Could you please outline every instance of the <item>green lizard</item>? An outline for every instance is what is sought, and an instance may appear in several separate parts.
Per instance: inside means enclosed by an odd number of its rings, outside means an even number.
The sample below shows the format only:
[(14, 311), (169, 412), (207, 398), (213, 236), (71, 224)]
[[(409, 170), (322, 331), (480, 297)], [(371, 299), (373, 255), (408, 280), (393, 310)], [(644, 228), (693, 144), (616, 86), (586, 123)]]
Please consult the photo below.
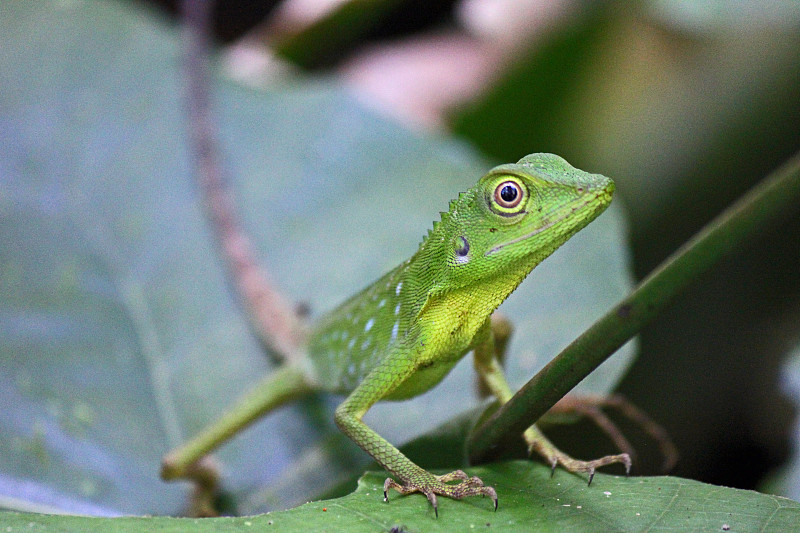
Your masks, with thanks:
[[(418, 492), (425, 494), (438, 517), (437, 494), (457, 499), (479, 494), (491, 497), (497, 509), (497, 491), (459, 470), (439, 477), (419, 467), (362, 421), (363, 415), (379, 400), (400, 400), (414, 397), (436, 385), (467, 352), (474, 351), (475, 368), (492, 394), (503, 404), (513, 396), (499, 363), (510, 329), (491, 314), (539, 263), (602, 212), (611, 202), (614, 186), (610, 178), (577, 170), (560, 157), (550, 154), (532, 154), (513, 164), (498, 166), (481, 178), (476, 186), (459, 195), (425, 237), (415, 255), (322, 318), (310, 330), (303, 358), (283, 365), (240, 402), (239, 406), (185, 445), (166, 456), (162, 468), (163, 478), (191, 477), (198, 460), (249, 423), (277, 406), (317, 390), (348, 395), (335, 412), (335, 422), (341, 430), (395, 477), (385, 480), (384, 499), (391, 488), (403, 494)], [(533, 424), (523, 435), (530, 449), (542, 455), (554, 468), (558, 463), (570, 471), (592, 474), (598, 467), (617, 462), (630, 468), (629, 454), (610, 455), (593, 461), (578, 461), (556, 449)]]

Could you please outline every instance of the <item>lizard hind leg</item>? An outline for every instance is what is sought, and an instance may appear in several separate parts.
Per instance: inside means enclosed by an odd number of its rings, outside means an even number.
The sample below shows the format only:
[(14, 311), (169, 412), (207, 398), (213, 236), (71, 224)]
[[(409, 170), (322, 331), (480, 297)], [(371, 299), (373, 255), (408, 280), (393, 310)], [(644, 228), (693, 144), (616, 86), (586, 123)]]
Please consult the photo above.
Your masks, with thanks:
[(585, 473), (589, 475), (588, 484), (591, 485), (596, 470), (601, 467), (618, 463), (624, 466), (627, 476), (630, 471), (632, 463), (630, 455), (626, 453), (605, 456), (597, 459), (586, 461), (575, 459), (561, 451), (544, 436), (534, 424), (524, 432), (524, 438), (528, 446), (529, 453), (536, 452), (546, 460), (551, 467), (553, 472), (558, 465), (573, 473)]
[(215, 515), (213, 502), (218, 492), (219, 470), (215, 463), (208, 455), (236, 434), (270, 411), (288, 402), (309, 394), (313, 388), (301, 370), (292, 366), (281, 366), (257, 383), (252, 389), (240, 398), (232, 410), (225, 415), (202, 430), (188, 442), (168, 452), (163, 458), (160, 475), (165, 480), (185, 479), (193, 482), (194, 488), (190, 509), (193, 516), (204, 516)]
[[(501, 362), (511, 330), (510, 325), (506, 320), (493, 315), (491, 320), (485, 325), (474, 350), (474, 365), (483, 385), (503, 404), (511, 398), (512, 392), (502, 371)], [(577, 473), (588, 473), (590, 484), (597, 468), (616, 463), (622, 464), (628, 473), (631, 467), (631, 459), (629, 454), (624, 452), (616, 455), (611, 455), (588, 461), (577, 460), (562, 452), (543, 435), (535, 424), (525, 431), (523, 436), (530, 452), (534, 451), (541, 455), (553, 469), (559, 464), (570, 472)]]
[(574, 414), (588, 418), (613, 441), (616, 447), (622, 452), (628, 453), (633, 459), (634, 455), (633, 448), (616, 425), (608, 418), (602, 410), (604, 408), (616, 410), (622, 416), (632, 422), (648, 435), (658, 446), (663, 458), (661, 469), (666, 472), (672, 469), (677, 462), (679, 455), (675, 446), (666, 430), (624, 397), (618, 394), (605, 395), (569, 395), (561, 399), (545, 416), (552, 415)]
[[(162, 460), (161, 476), (164, 481), (183, 478), (192, 479), (198, 475), (195, 467), (202, 458), (270, 411), (288, 402), (309, 394), (312, 389), (303, 371), (291, 366), (282, 366), (265, 377), (238, 400), (234, 407), (222, 417), (202, 430), (188, 442), (177, 448), (170, 451)], [(204, 469), (200, 469), (200, 475), (204, 475)]]

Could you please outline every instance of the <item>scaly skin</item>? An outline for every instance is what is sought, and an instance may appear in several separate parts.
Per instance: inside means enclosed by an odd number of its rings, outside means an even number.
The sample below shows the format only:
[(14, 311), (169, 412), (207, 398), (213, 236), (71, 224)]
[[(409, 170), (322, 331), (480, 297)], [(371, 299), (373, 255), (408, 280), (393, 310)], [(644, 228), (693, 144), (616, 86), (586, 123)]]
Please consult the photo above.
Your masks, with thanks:
[[(602, 212), (611, 202), (614, 186), (610, 178), (577, 170), (553, 154), (532, 154), (515, 163), (494, 168), (473, 187), (453, 200), (412, 257), (321, 319), (311, 331), (305, 366), (289, 371), (289, 377), (300, 380), (302, 392), (321, 390), (349, 394), (334, 415), (340, 429), (400, 481), (386, 480), (385, 491), (392, 487), (402, 493), (421, 492), (427, 496), (438, 516), (436, 494), (458, 499), (470, 495), (488, 495), (498, 504), (495, 490), (459, 471), (436, 477), (418, 466), (361, 421), (364, 414), (379, 400), (412, 398), (436, 385), (468, 351), (475, 351), (476, 368), (492, 393), (503, 403), (512, 395), (497, 361), (504, 342), (491, 326), (492, 313), (539, 263)], [(560, 463), (569, 470), (593, 473), (596, 467), (615, 462), (630, 463), (625, 453), (589, 462), (577, 461), (559, 451), (533, 427), (524, 434), (530, 448), (544, 455), (551, 464)], [(196, 446), (190, 455), (179, 450), (166, 457), (163, 472), (167, 477), (183, 476), (188, 466), (199, 458)], [(250, 405), (240, 409), (239, 424), (244, 426), (264, 411)], [(278, 402), (273, 398), (262, 400), (271, 410)], [(216, 447), (219, 443), (210, 441), (204, 448)]]

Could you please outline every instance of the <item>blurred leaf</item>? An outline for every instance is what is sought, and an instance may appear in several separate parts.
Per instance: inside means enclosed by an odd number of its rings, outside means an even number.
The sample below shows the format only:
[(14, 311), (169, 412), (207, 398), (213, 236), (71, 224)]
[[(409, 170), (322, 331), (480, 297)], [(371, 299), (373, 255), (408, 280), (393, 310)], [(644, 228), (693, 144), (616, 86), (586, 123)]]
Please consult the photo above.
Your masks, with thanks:
[(435, 518), (429, 504), (421, 495), (400, 496), (391, 494), (389, 503), (382, 502), (384, 474), (371, 472), (362, 477), (355, 492), (343, 498), (308, 503), (295, 509), (250, 517), (191, 520), (168, 518), (123, 518), (111, 519), (33, 515), (0, 514), (0, 519), (10, 527), (56, 527), (61, 531), (93, 531), (101, 528), (105, 531), (239, 531), (259, 528), (286, 531), (366, 532), (385, 531), (425, 532), (483, 530), (516, 532), (520, 531), (569, 532), (720, 531), (742, 532), (759, 531), (792, 531), (800, 521), (800, 504), (783, 498), (746, 491), (718, 487), (673, 477), (623, 478), (598, 474), (590, 487), (582, 477), (559, 472), (553, 479), (546, 465), (518, 461), (471, 469), (471, 473), (479, 476), (498, 490), (500, 506), (495, 514), (490, 500), (478, 498), (456, 501), (444, 498), (439, 500), (439, 519)]
[[(719, 210), (744, 192), (770, 165), (752, 175), (746, 171), (768, 160), (776, 164), (797, 150), (800, 77), (800, 3), (791, 1), (762, 3), (657, 1), (636, 3), (596, 2), (566, 18), (526, 53), (521, 55), (484, 98), (454, 116), (454, 129), (493, 156), (505, 158), (527, 146), (558, 153), (579, 166), (590, 161), (618, 180), (618, 190), (630, 205), (635, 238), (646, 232), (672, 200), (677, 225), (684, 231), (675, 242), (667, 241), (666, 247), (674, 247), (694, 229), (681, 227), (704, 221), (703, 214)], [(677, 30), (691, 25), (695, 29), (689, 34)], [(749, 16), (758, 9), (760, 17)]]
[[(179, 513), (185, 504), (185, 486), (161, 483), (157, 475), (161, 455), (215, 417), (269, 367), (230, 293), (198, 201), (185, 149), (177, 32), (133, 5), (75, 0), (67, 2), (16, 2), (5, 5), (0, 34), (0, 351), (0, 507), (103, 515)], [(222, 82), (216, 89), (223, 148), (246, 227), (259, 245), (264, 265), (289, 295), (310, 304), (316, 314), (331, 307), (410, 255), (447, 201), (476, 181), (489, 165), (463, 144), (411, 133), (361, 108), (349, 95), (327, 81), (277, 87), (260, 93)], [(523, 382), (629, 288), (629, 278), (621, 209), (614, 207), (541, 266), (503, 308), (517, 323), (508, 366), (512, 384)], [(220, 451), (225, 485), (243, 513), (300, 503), (363, 467), (368, 458), (333, 427), (331, 414), (337, 398), (322, 397), (276, 412)], [(398, 445), (474, 405), (470, 361), (464, 361), (439, 388), (406, 404), (382, 404), (368, 413), (367, 422)], [(619, 379), (633, 351), (630, 346), (582, 384), (585, 391), (605, 392)]]
[(701, 35), (720, 30), (736, 29), (745, 26), (782, 26), (786, 28), (796, 27), (800, 21), (800, 10), (795, 0), (766, 0), (756, 4), (747, 0), (717, 0), (701, 2), (686, 0), (653, 0), (650, 11), (664, 22), (682, 31), (695, 33)]
[[(277, 36), (269, 34), (265, 36), (268, 41), (275, 41), (276, 52), (294, 63), (308, 68), (325, 64), (340, 57), (347, 46), (352, 46), (358, 38), (380, 23), (382, 18), (389, 12), (397, 8), (400, 0), (348, 0), (341, 3), (304, 28), (291, 28), (287, 34)], [(274, 28), (279, 32), (282, 28)]]
[[(800, 419), (795, 415), (793, 426), (791, 430), (791, 454), (787, 462), (764, 483), (763, 487), (765, 491), (795, 499), (800, 499)], [(796, 413), (800, 412), (800, 346), (797, 346), (785, 361), (782, 370), (783, 392), (789, 399), (793, 405)]]

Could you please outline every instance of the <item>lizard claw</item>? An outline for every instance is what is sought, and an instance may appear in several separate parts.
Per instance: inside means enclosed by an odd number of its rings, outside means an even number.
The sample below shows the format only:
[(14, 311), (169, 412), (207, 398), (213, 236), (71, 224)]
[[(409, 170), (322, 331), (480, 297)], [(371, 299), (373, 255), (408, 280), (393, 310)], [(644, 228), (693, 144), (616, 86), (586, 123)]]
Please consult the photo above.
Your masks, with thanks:
[[(409, 481), (402, 485), (390, 478), (386, 479), (384, 485), (384, 501), (388, 501), (388, 489), (393, 489), (404, 495), (419, 491), (424, 494), (433, 508), (436, 517), (438, 518), (438, 509), (437, 494), (456, 499), (477, 495), (488, 496), (493, 500), (495, 512), (497, 510), (498, 504), (497, 494), (494, 488), (486, 486), (480, 478), (474, 476), (470, 477), (460, 469), (440, 476), (431, 475), (420, 480)], [(456, 484), (448, 484), (452, 481), (462, 481)]]
[(612, 464), (618, 463), (623, 465), (627, 476), (630, 471), (632, 462), (629, 453), (624, 453), (613, 455), (608, 455), (595, 460), (585, 461), (575, 459), (557, 449), (554, 445), (541, 434), (534, 425), (525, 432), (524, 436), (528, 444), (528, 454), (535, 452), (544, 457), (551, 468), (551, 478), (558, 464), (573, 473), (588, 473), (588, 486), (592, 483), (597, 468)]

